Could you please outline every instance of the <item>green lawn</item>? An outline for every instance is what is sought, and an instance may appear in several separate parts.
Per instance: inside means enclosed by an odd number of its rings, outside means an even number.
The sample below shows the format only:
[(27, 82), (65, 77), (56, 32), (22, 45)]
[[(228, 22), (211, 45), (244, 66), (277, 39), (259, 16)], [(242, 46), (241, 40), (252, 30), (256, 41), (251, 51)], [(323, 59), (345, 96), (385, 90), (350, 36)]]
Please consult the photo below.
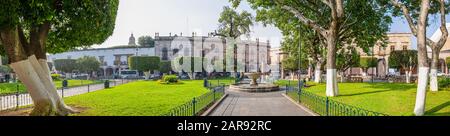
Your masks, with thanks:
[[(415, 102), (416, 92), (416, 84), (388, 83), (338, 83), (339, 89), (339, 97), (330, 97), (331, 99), (351, 105), (363, 108), (369, 110), (387, 114), (392, 115), (413, 115), (413, 111)], [(433, 116), (450, 116), (450, 91), (447, 89), (443, 89), (443, 91), (435, 92), (427, 92), (426, 109), (426, 115)], [(307, 88), (306, 90), (318, 95), (326, 97), (325, 92), (326, 84), (320, 84)], [(286, 84), (286, 81), (279, 81), (278, 84)]]
[(223, 85), (227, 85), (234, 84), (235, 82), (235, 78), (230, 77), (226, 77), (224, 78), (208, 79), (209, 83), (210, 82), (212, 86)]
[[(26, 93), (26, 89), (24, 85), (20, 83), (0, 83), (0, 95), (15, 94), (17, 91), (17, 85), (19, 85), (19, 93)], [(68, 80), (68, 85), (69, 87), (73, 87), (80, 86), (88, 84), (99, 83), (103, 81), (93, 80)], [(62, 81), (54, 81), (57, 88), (61, 88), (62, 86)]]
[(111, 88), (93, 92), (76, 96), (65, 98), (65, 102), (69, 105), (83, 109), (81, 113), (74, 115), (89, 116), (157, 116), (166, 113), (171, 109), (192, 100), (192, 98), (199, 96), (208, 92), (208, 90), (203, 87), (203, 80), (192, 80), (194, 81), (184, 80), (182, 84), (164, 85), (160, 84), (155, 81), (138, 81), (118, 86)]

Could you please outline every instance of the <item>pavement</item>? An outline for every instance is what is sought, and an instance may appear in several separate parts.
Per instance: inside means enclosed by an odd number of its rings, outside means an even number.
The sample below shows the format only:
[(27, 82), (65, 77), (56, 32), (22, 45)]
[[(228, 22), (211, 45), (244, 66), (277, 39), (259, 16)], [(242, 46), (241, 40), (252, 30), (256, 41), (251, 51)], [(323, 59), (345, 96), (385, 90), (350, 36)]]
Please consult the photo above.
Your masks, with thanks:
[[(14, 93), (13, 95), (0, 96), (0, 111), (2, 110), (13, 109), (17, 107), (18, 106), (25, 106), (33, 104), (31, 97), (28, 93), (24, 93), (26, 94), (19, 94), (17, 97)], [(101, 83), (100, 84), (96, 84), (80, 86), (77, 87), (67, 88), (63, 90), (62, 89), (58, 89), (57, 91), (60, 96), (62, 96), (66, 97), (78, 95), (95, 91), (104, 89), (104, 85), (105, 84)], [(119, 79), (115, 80), (110, 80), (110, 87), (111, 87), (127, 83), (132, 81), (130, 80), (122, 80)]]
[(226, 90), (226, 93), (229, 95), (211, 112), (210, 116), (314, 116), (311, 113), (303, 109), (282, 95), (284, 91), (271, 92), (261, 93), (251, 93)]

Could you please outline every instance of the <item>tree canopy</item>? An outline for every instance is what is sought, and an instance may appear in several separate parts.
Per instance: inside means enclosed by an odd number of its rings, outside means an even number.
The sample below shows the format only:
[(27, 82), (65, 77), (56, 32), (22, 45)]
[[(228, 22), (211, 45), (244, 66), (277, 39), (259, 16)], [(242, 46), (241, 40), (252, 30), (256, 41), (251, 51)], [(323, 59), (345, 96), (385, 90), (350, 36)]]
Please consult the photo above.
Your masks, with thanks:
[[(367, 69), (372, 67), (376, 67), (377, 65), (377, 60), (379, 59), (372, 57), (361, 57), (359, 62), (359, 66), (364, 69)], [(389, 63), (391, 63), (390, 60)]]
[(219, 35), (225, 37), (237, 38), (242, 35), (248, 35), (251, 31), (250, 27), (253, 26), (253, 17), (250, 13), (246, 11), (242, 11), (241, 13), (236, 12), (235, 9), (225, 6), (223, 9), (222, 14), (221, 12), (218, 22), (219, 20), (219, 27), (217, 35)]
[(389, 60), (389, 67), (392, 68), (402, 68), (406, 69), (409, 67), (413, 67), (414, 69), (417, 65), (418, 58), (417, 57), (417, 51), (415, 50), (403, 50), (401, 51), (393, 51), (389, 57), (388, 62)]
[(54, 65), (56, 70), (68, 73), (71, 73), (72, 71), (77, 69), (77, 64), (75, 59), (58, 59), (54, 60)]
[(154, 47), (155, 42), (153, 38), (150, 36), (142, 36), (138, 38), (138, 44), (143, 47)]
[(144, 72), (152, 70), (158, 70), (159, 68), (160, 62), (160, 58), (156, 56), (131, 56), (128, 61), (129, 63), (128, 62), (130, 69), (141, 71), (145, 71)]
[(100, 68), (100, 64), (102, 64), (95, 58), (97, 57), (91, 56), (84, 56), (80, 58), (79, 57), (76, 61), (77, 69), (78, 70), (82, 72), (90, 73), (91, 72), (96, 71)]

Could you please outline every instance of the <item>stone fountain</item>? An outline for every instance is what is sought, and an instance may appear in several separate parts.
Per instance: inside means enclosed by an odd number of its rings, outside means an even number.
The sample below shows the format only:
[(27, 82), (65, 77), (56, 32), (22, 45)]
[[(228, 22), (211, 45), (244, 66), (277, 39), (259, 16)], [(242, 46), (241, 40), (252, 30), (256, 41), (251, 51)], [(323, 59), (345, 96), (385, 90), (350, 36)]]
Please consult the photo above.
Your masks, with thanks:
[(253, 72), (249, 73), (245, 73), (243, 74), (251, 79), (250, 83), (239, 83), (230, 85), (230, 89), (235, 91), (254, 92), (266, 92), (277, 91), (279, 90), (279, 86), (269, 83), (258, 83), (257, 80), (258, 79), (261, 77), (262, 73), (258, 72)]

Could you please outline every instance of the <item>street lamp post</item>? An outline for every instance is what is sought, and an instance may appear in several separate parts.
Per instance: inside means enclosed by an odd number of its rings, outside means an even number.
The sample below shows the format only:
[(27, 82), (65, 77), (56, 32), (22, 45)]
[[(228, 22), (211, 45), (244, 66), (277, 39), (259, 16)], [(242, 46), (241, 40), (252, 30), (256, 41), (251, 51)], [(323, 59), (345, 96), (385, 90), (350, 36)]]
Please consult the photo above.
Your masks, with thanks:
[(301, 81), (301, 46), (300, 33), (299, 36), (299, 58), (298, 63), (299, 63), (298, 78), (298, 83), (299, 93), (301, 90), (301, 88), (303, 85)]

